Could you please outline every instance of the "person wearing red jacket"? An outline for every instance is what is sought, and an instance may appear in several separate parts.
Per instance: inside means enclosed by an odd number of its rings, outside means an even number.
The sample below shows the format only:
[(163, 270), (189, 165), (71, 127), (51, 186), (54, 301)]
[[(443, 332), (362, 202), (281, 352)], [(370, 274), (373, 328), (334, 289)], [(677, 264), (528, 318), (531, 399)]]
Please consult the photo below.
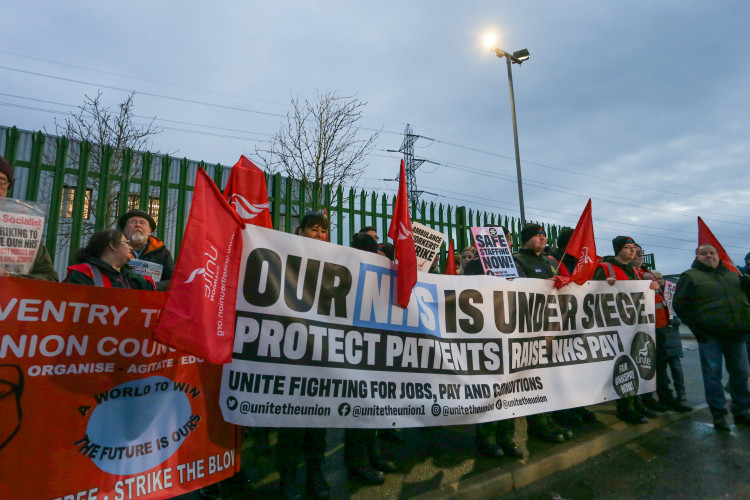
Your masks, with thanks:
[[(606, 280), (610, 285), (614, 285), (618, 280), (637, 280), (641, 279), (635, 268), (630, 265), (636, 256), (637, 245), (630, 236), (618, 236), (613, 239), (613, 248), (616, 256), (605, 256), (598, 265), (593, 280)], [(647, 423), (649, 418), (657, 417), (655, 413), (645, 407), (640, 397), (636, 395), (621, 398), (616, 401), (617, 414), (620, 419), (629, 423)], [(651, 282), (651, 289), (655, 290), (659, 287), (656, 282)]]

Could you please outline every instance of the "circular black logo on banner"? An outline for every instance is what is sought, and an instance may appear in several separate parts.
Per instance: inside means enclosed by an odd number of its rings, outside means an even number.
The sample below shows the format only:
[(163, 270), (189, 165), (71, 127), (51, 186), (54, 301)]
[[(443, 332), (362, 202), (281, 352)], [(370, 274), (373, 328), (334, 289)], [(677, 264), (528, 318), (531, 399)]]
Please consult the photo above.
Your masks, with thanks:
[(619, 397), (634, 396), (638, 393), (639, 380), (635, 365), (628, 355), (621, 355), (616, 361), (614, 365), (613, 378), (613, 385)]
[(488, 233), (493, 237), (497, 235), (497, 229), (494, 227), (489, 227), (488, 229)]
[(638, 331), (632, 340), (630, 354), (636, 365), (641, 378), (648, 380), (652, 379), (655, 375), (655, 342), (646, 332)]

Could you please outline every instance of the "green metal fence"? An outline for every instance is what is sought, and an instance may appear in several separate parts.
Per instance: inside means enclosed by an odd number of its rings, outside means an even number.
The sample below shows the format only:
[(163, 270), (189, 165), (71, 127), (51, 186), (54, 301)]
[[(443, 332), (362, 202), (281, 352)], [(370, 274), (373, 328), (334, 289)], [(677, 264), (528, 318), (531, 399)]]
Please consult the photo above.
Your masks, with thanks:
[[(117, 192), (116, 207), (136, 207), (151, 213), (158, 221), (157, 236), (166, 242), (176, 256), (179, 252), (192, 194), (192, 184), (197, 168), (204, 168), (221, 189), (226, 182), (230, 167), (151, 153), (128, 150), (117, 152), (110, 146), (101, 147), (87, 142), (71, 143), (67, 138), (20, 131), (15, 127), (5, 130), (4, 155), (14, 168), (18, 180), (11, 196), (31, 201), (49, 202), (45, 243), (52, 256), (67, 262), (73, 259), (71, 249), (82, 247), (85, 224), (89, 232), (113, 226), (117, 217), (112, 215), (112, 192)], [(346, 244), (354, 233), (364, 226), (375, 226), (384, 241), (395, 199), (394, 195), (317, 184), (307, 185), (280, 174), (267, 176), (270, 207), (274, 228), (291, 233), (295, 229), (300, 216), (309, 211), (326, 211), (332, 223), (331, 242)], [(414, 201), (411, 205), (412, 219), (442, 232), (454, 242), (457, 253), (472, 243), (470, 228), (474, 226), (503, 225), (513, 233), (514, 244), (518, 245), (521, 226), (519, 218), (464, 207)], [(555, 242), (559, 230), (558, 226), (542, 223), (547, 230), (550, 241)], [(66, 245), (60, 245), (61, 227), (65, 223)], [(441, 269), (445, 266), (446, 248), (444, 244), (441, 253)], [(73, 196), (66, 212), (64, 194)], [(96, 151), (99, 165), (93, 165), (92, 156)], [(65, 183), (66, 179), (74, 179), (74, 186)], [(121, 160), (115, 164), (112, 158), (116, 156)], [(61, 262), (57, 267), (65, 269)]]

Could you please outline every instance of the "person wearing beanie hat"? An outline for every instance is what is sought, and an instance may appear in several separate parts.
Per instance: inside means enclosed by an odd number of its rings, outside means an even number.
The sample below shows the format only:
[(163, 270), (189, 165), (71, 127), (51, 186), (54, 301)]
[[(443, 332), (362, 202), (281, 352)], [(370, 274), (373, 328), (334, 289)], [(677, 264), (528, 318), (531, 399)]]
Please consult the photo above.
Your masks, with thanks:
[[(744, 260), (744, 266), (738, 267), (739, 271), (745, 274), (750, 274), (750, 252), (745, 255)], [(749, 344), (749, 350), (750, 348), (750, 342)]]
[(131, 246), (131, 254), (133, 258), (161, 265), (162, 269), (161, 275), (157, 284), (157, 291), (167, 291), (175, 266), (174, 260), (171, 253), (160, 239), (150, 234), (156, 230), (157, 225), (153, 217), (143, 210), (133, 209), (118, 217), (118, 226), (125, 235)]
[(578, 263), (577, 257), (564, 253), (575, 229), (569, 227), (565, 227), (561, 229), (557, 239), (557, 247), (551, 250), (549, 256), (557, 268), (557, 274), (564, 276), (570, 276), (573, 272)]
[[(619, 280), (638, 280), (642, 278), (631, 264), (636, 255), (637, 245), (630, 236), (617, 236), (612, 240), (615, 256), (605, 256), (598, 265), (593, 278), (595, 280), (606, 280), (610, 285), (614, 285)], [(636, 395), (617, 399), (616, 404), (618, 417), (623, 421), (634, 424), (647, 423), (649, 418), (653, 418), (657, 415), (645, 407), (640, 396)], [(659, 284), (655, 281), (651, 281), (651, 290), (657, 290)]]
[[(519, 277), (542, 279), (554, 279), (555, 269), (553, 262), (543, 251), (547, 244), (547, 233), (541, 225), (530, 223), (524, 226), (521, 233), (522, 248), (513, 255)], [(559, 426), (553, 419), (551, 413), (541, 413), (527, 416), (528, 431), (530, 436), (549, 442), (558, 443), (574, 437), (571, 430)]]
[[(578, 263), (578, 257), (565, 252), (575, 229), (569, 227), (565, 227), (561, 229), (556, 242), (557, 247), (551, 251), (549, 257), (554, 263), (557, 268), (557, 274), (563, 276), (570, 276), (574, 271)], [(553, 419), (561, 425), (577, 425), (584, 421), (589, 422), (597, 421), (596, 413), (584, 407), (578, 407), (552, 412)]]
[[(344, 432), (344, 459), (350, 475), (366, 483), (378, 485), (384, 483), (385, 479), (384, 473), (397, 471), (396, 464), (382, 457), (379, 443), (377, 439), (378, 430), (366, 428), (346, 428)], [(358, 233), (354, 234), (350, 247), (367, 252), (379, 253), (379, 249), (376, 236), (369, 233), (370, 228), (364, 228)]]
[[(40, 244), (37, 250), (35, 257), (28, 274), (20, 274), (11, 272), (0, 266), (0, 277), (5, 276), (10, 276), (57, 282), (59, 278), (49, 254), (44, 245)], [(5, 199), (14, 182), (14, 172), (7, 160), (0, 155), (0, 199)]]

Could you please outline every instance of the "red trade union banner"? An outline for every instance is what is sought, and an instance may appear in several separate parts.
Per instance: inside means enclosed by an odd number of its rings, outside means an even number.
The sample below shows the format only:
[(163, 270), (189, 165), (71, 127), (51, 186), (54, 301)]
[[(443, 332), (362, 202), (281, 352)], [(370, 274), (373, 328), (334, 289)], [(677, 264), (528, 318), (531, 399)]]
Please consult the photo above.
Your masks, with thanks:
[(188, 492), (232, 476), (239, 469), (238, 436), (235, 426), (225, 423), (219, 411), (218, 399), (221, 368), (154, 342), (150, 332), (167, 295), (163, 293), (52, 283), (17, 278), (0, 278), (0, 499), (164, 499)]

